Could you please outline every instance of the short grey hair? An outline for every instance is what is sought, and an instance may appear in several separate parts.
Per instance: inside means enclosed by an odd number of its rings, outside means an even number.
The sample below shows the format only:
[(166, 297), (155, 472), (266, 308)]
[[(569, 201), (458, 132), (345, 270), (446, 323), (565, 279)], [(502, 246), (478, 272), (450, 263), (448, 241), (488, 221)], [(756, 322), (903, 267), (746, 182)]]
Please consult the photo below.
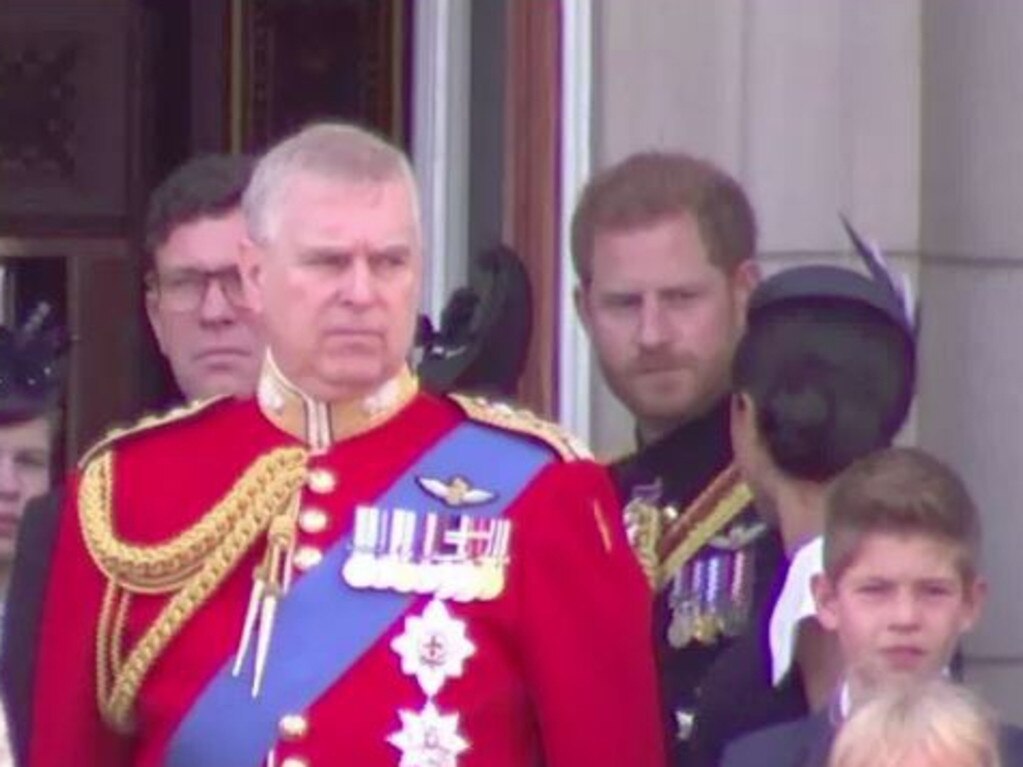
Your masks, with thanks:
[(248, 232), (253, 241), (265, 245), (273, 238), (282, 195), (295, 175), (310, 174), (329, 180), (356, 183), (384, 183), (392, 181), (403, 181), (408, 184), (413, 203), (415, 222), (419, 225), (419, 205), (414, 175), (408, 159), (402, 151), (372, 132), (355, 125), (337, 122), (313, 123), (280, 142), (260, 158), (242, 198), (242, 207)]

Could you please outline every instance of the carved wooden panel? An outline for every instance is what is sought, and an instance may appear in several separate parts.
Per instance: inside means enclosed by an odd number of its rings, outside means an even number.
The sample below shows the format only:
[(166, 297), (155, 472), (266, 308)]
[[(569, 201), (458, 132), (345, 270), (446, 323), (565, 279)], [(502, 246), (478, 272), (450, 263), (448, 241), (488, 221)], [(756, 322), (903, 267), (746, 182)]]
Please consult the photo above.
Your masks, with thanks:
[(241, 88), (242, 143), (246, 150), (259, 149), (311, 121), (326, 118), (339, 118), (358, 122), (402, 142), (405, 134), (405, 101), (409, 7), (405, 0), (251, 0), (240, 5), (241, 21), (242, 72), (236, 74), (236, 86)]
[(128, 13), (112, 2), (102, 9), (84, 2), (41, 3), (0, 6), (0, 159), (0, 230), (34, 233), (115, 231), (122, 227), (126, 211), (128, 125), (127, 114), (130, 28)]

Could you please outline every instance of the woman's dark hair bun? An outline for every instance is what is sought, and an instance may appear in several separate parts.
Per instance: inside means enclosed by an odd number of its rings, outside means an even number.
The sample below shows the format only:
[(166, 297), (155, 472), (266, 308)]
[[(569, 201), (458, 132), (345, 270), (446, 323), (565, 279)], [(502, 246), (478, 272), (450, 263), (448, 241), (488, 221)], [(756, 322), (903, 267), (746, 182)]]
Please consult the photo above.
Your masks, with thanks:
[(863, 405), (851, 388), (855, 386), (869, 386), (868, 382), (854, 382), (825, 360), (811, 358), (789, 370), (773, 389), (765, 393), (763, 400), (758, 406), (758, 417), (760, 430), (773, 459), (784, 472), (810, 480), (825, 481), (861, 455), (890, 439), (875, 408)]
[(843, 300), (796, 302), (774, 306), (754, 314), (734, 358), (733, 373), (734, 389), (747, 393), (755, 403), (758, 429), (774, 463), (788, 475), (814, 481), (826, 481), (859, 457), (889, 444), (906, 418), (915, 378), (914, 341), (887, 317), (871, 307)]

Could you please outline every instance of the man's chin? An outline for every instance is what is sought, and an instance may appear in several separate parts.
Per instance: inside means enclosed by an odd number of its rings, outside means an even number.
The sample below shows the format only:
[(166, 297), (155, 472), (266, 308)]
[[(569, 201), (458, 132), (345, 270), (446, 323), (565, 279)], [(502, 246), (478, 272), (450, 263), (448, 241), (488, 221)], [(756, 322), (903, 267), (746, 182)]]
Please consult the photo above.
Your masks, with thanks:
[(196, 381), (195, 391), (188, 398), (206, 398), (224, 396), (246, 397), (254, 393), (256, 382), (256, 375), (248, 371), (235, 368), (220, 368), (204, 371)]
[(387, 369), (378, 358), (361, 360), (357, 358), (347, 360), (345, 366), (324, 370), (319, 377), (321, 382), (330, 389), (341, 391), (360, 391), (368, 394), (374, 391), (396, 375), (397, 371), (392, 372)]
[(660, 393), (655, 396), (646, 393), (624, 403), (638, 420), (654, 422), (671, 423), (683, 422), (699, 415), (696, 400), (687, 392), (674, 391), (667, 395)]
[(676, 373), (669, 376), (637, 376), (625, 381), (619, 381), (610, 388), (636, 418), (675, 419), (687, 419), (709, 399), (717, 399), (699, 387), (694, 386), (695, 381), (689, 376)]
[(940, 675), (940, 669), (936, 670), (932, 664), (922, 659), (915, 662), (902, 661), (898, 662), (886, 662), (882, 671), (877, 674), (879, 686), (884, 687), (914, 685), (936, 677)]
[(378, 336), (370, 334), (335, 334), (326, 338), (319, 349), (323, 358), (338, 357), (349, 359), (368, 359), (379, 358), (383, 352), (383, 343)]

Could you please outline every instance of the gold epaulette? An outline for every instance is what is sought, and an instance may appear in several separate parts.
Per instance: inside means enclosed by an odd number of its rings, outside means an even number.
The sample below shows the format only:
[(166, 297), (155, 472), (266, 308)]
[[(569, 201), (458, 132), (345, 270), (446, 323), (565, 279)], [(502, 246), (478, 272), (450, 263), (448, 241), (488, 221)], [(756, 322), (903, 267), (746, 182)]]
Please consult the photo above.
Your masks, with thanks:
[(114, 443), (128, 436), (159, 427), (194, 416), (204, 411), (214, 404), (226, 399), (229, 394), (195, 400), (183, 405), (177, 406), (163, 412), (145, 415), (131, 424), (113, 427), (84, 453), (78, 463), (80, 469), (84, 468), (87, 463)]
[(623, 511), (623, 517), (629, 542), (643, 572), (652, 588), (656, 589), (658, 583), (660, 563), (658, 548), (664, 524), (663, 510), (654, 504), (636, 497), (626, 505)]
[(545, 420), (525, 409), (515, 407), (506, 403), (494, 402), (482, 397), (451, 394), (451, 399), (473, 420), (538, 439), (550, 447), (564, 460), (592, 459), (592, 454), (583, 442), (554, 423)]
[[(147, 674), (166, 647), (232, 571), (276, 517), (288, 513), (306, 477), (307, 451), (301, 447), (280, 448), (258, 458), (214, 507), (190, 527), (169, 540), (156, 544), (139, 545), (121, 540), (113, 528), (114, 454), (103, 450), (85, 466), (79, 487), (78, 508), (82, 532), (90, 557), (108, 579), (97, 630), (97, 698), (102, 716), (113, 728), (130, 732), (136, 696)], [(124, 647), (124, 630), (131, 596), (141, 594), (169, 594), (159, 614), (132, 648)]]
[(717, 476), (691, 504), (674, 520), (664, 528), (660, 546), (661, 562), (658, 575), (658, 588), (662, 587), (671, 580), (672, 576), (741, 513), (751, 502), (753, 498), (751, 490), (742, 480), (737, 467), (732, 463)]

